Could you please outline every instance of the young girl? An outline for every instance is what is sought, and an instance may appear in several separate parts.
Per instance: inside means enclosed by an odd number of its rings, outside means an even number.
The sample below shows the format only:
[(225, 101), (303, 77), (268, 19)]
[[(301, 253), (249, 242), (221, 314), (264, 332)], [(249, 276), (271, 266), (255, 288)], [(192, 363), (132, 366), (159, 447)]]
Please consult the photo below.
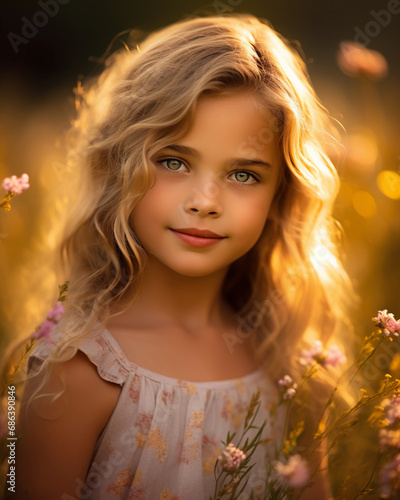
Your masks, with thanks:
[[(189, 19), (150, 35), (137, 49), (114, 54), (98, 82), (81, 91), (79, 114), (73, 128), (73, 155), (82, 190), (76, 210), (71, 212), (61, 251), (70, 283), (65, 313), (52, 342), (42, 341), (29, 358), (29, 373), (18, 428), (21, 439), (17, 450), (16, 499), (208, 499), (215, 494), (214, 463), (222, 452), (228, 431), (240, 434), (251, 397), (261, 388), (261, 405), (255, 424), (268, 420), (263, 436), (267, 444), (258, 447), (242, 498), (262, 494), (268, 465), (273, 461), (283, 425), (278, 413), (274, 424), (270, 410), (277, 401), (277, 382), (284, 374), (296, 372), (296, 353), (315, 339), (325, 340), (336, 331), (342, 314), (341, 293), (347, 281), (335, 251), (335, 226), (330, 213), (338, 188), (338, 175), (327, 154), (333, 143), (328, 119), (309, 83), (303, 61), (270, 26), (248, 14)], [(317, 476), (303, 498), (324, 500), (328, 496)]]

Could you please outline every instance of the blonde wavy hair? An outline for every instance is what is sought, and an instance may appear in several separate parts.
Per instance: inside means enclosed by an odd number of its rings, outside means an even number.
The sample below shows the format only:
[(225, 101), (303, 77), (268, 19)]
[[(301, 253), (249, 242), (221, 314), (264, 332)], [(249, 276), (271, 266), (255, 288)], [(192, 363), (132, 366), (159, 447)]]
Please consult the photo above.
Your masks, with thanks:
[(270, 128), (278, 135), (283, 163), (282, 181), (275, 196), (263, 234), (254, 249), (230, 266), (222, 292), (237, 316), (239, 325), (247, 324), (247, 332), (255, 333), (259, 355), (275, 378), (283, 372), (295, 371), (294, 354), (301, 344), (314, 338), (328, 339), (345, 319), (344, 300), (350, 287), (338, 253), (339, 229), (331, 214), (339, 186), (338, 174), (328, 154), (336, 142), (335, 127), (311, 86), (304, 62), (296, 50), (265, 21), (246, 14), (186, 19), (153, 33), (138, 46), (116, 52), (106, 62), (106, 68), (97, 81), (78, 87), (78, 114), (70, 133), (71, 157), (75, 164), (74, 174), (79, 175), (81, 189), (75, 209), (71, 210), (61, 248), (62, 259), (70, 284), (65, 316), (60, 325), (62, 335), (48, 361), (68, 360), (76, 353), (80, 341), (102, 327), (114, 312), (114, 305), (126, 300), (128, 289), (139, 288), (141, 272), (146, 264), (146, 254), (128, 222), (136, 206), (150, 188), (154, 180), (152, 159), (160, 149), (185, 136), (190, 129), (198, 100), (203, 96), (218, 96), (249, 92), (256, 96), (261, 109), (274, 118)]

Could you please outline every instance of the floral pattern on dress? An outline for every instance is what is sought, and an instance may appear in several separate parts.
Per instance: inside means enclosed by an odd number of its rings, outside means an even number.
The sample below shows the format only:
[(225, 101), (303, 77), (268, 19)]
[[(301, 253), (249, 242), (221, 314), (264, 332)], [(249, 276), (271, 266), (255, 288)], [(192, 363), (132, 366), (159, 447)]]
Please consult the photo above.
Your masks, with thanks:
[(186, 390), (188, 395), (193, 395), (197, 393), (197, 389), (195, 385), (185, 381), (181, 380), (177, 380), (177, 382), (180, 387), (184, 387)]
[(214, 439), (207, 436), (203, 436), (202, 441), (202, 450), (203, 454), (202, 463), (202, 469), (204, 474), (208, 476), (213, 474), (216, 461), (221, 452), (223, 447), (221, 443)]
[(133, 403), (137, 403), (139, 401), (140, 391), (141, 379), (141, 375), (137, 374), (134, 378), (132, 382), (129, 386), (129, 393)]
[(144, 448), (149, 430), (152, 422), (152, 416), (147, 413), (140, 413), (136, 422), (135, 423), (135, 427), (138, 427), (138, 430), (136, 434), (136, 443), (138, 448)]
[[(100, 335), (84, 341), (79, 348), (97, 368), (100, 377), (122, 387), (117, 404), (96, 444), (84, 487), (91, 491), (90, 500), (203, 500), (213, 495), (215, 486), (214, 465), (223, 447), (222, 441), (226, 439), (227, 432), (239, 431), (252, 396), (262, 386), (262, 403), (255, 425), (259, 427), (265, 419), (270, 420), (272, 405), (278, 398), (278, 390), (261, 370), (239, 379), (197, 383), (174, 379), (137, 366), (128, 360), (110, 332), (104, 330)], [(251, 471), (248, 484), (241, 496), (247, 500), (253, 487), (257, 488), (263, 478), (262, 474), (274, 453), (274, 445), (280, 439), (281, 429), (273, 430), (273, 425), (267, 425), (262, 436), (267, 445), (259, 447), (253, 457), (256, 465)], [(99, 475), (99, 470), (103, 471), (101, 485), (90, 480)], [(45, 355), (35, 351), (32, 355), (45, 360)], [(280, 425), (282, 419), (277, 412), (276, 419)], [(109, 475), (109, 467), (114, 468)]]
[(227, 421), (231, 421), (234, 430), (238, 430), (242, 424), (245, 415), (247, 411), (249, 402), (245, 400), (241, 399), (235, 402), (233, 400), (231, 396), (225, 395), (223, 404), (220, 415), (223, 419)]
[(132, 471), (129, 469), (125, 469), (117, 474), (117, 478), (107, 487), (107, 492), (112, 494), (119, 498), (121, 497), (125, 489), (129, 487), (132, 483), (134, 477)]
[(129, 492), (129, 500), (146, 500), (146, 488), (143, 482), (144, 473), (140, 470), (137, 470), (134, 477), (131, 488)]
[(204, 412), (200, 411), (192, 411), (192, 412), (188, 420), (188, 424), (186, 428), (185, 433), (184, 440), (180, 447), (180, 455), (178, 461), (181, 463), (190, 464), (188, 463), (195, 460), (198, 458), (200, 450), (200, 444), (199, 435), (201, 435), (201, 431), (204, 418)]
[(162, 390), (160, 395), (159, 398), (160, 403), (162, 404), (165, 409), (170, 408), (174, 400), (174, 398), (175, 392), (173, 391)]
[(169, 490), (163, 489), (161, 492), (160, 496), (160, 500), (179, 500), (179, 496), (177, 495), (176, 495)]
[(163, 438), (160, 429), (150, 429), (148, 433), (147, 439), (144, 447), (150, 448), (155, 450), (159, 462), (163, 462), (166, 456), (168, 448), (168, 444)]

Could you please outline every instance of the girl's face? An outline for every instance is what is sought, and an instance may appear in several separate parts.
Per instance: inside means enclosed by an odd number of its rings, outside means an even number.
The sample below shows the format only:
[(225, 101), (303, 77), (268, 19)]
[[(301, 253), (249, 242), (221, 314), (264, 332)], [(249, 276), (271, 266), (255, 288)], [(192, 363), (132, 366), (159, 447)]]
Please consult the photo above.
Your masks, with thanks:
[(220, 97), (202, 97), (198, 103), (192, 128), (184, 138), (159, 151), (153, 161), (156, 167), (156, 182), (135, 208), (131, 221), (132, 227), (149, 257), (149, 264), (154, 259), (176, 272), (188, 276), (204, 276), (227, 269), (229, 265), (248, 252), (256, 243), (262, 233), (277, 186), (281, 167), (277, 138), (272, 132), (274, 121), (272, 115), (260, 111), (253, 97), (247, 93)]

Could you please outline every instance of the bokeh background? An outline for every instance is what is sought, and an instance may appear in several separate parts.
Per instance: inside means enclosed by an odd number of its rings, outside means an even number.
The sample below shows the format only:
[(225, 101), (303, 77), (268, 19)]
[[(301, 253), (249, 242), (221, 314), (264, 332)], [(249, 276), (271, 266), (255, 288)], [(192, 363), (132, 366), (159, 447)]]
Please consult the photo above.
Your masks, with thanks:
[[(2, 0), (0, 7), (1, 28), (0, 39), (0, 178), (28, 173), (31, 179), (31, 189), (13, 199), (10, 213), (0, 212), (0, 350), (12, 339), (30, 334), (57, 298), (57, 284), (50, 255), (55, 242), (58, 219), (62, 214), (69, 178), (74, 175), (66, 163), (63, 136), (74, 113), (74, 88), (79, 78), (94, 76), (103, 69), (101, 59), (113, 37), (124, 30), (135, 29), (147, 32), (194, 14), (233, 12), (246, 12), (268, 19), (278, 31), (298, 46), (307, 62), (313, 84), (332, 117), (343, 125), (342, 135), (343, 151), (337, 162), (343, 185), (335, 207), (335, 215), (343, 227), (347, 269), (360, 298), (351, 315), (357, 337), (361, 338), (372, 330), (371, 318), (380, 309), (387, 308), (399, 318), (400, 248), (400, 143), (399, 139), (400, 83), (400, 1), (338, 0), (332, 2), (316, 0), (224, 0), (207, 3), (200, 0), (141, 1), (135, 0), (38, 0)], [(388, 71), (382, 65), (382, 60), (361, 53), (346, 66), (338, 64), (337, 55), (342, 41), (358, 42), (368, 49), (382, 54)], [(377, 366), (373, 366), (369, 375), (372, 387), (378, 372), (391, 369), (388, 356)], [(43, 15), (45, 5), (51, 14)]]

